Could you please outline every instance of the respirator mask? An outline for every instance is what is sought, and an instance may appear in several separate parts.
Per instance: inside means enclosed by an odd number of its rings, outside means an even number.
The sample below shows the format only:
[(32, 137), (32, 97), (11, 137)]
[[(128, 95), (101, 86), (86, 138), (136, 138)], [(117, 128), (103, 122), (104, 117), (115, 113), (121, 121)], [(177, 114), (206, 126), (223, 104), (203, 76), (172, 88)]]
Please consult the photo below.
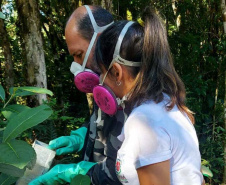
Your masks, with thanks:
[(99, 33), (103, 32), (106, 28), (112, 24), (113, 24), (113, 22), (105, 26), (101, 27), (98, 26), (95, 20), (91, 10), (90, 10), (89, 6), (85, 5), (85, 7), (87, 11), (93, 27), (94, 31), (93, 35), (87, 50), (83, 61), (82, 66), (78, 63), (74, 61), (73, 61), (71, 65), (70, 70), (74, 75), (74, 82), (76, 87), (82, 92), (88, 93), (92, 93), (95, 86), (99, 84), (99, 75), (93, 72), (92, 70), (85, 68), (87, 61), (94, 44), (98, 34)]
[(109, 66), (107, 71), (103, 78), (102, 82), (98, 85), (93, 88), (93, 93), (94, 99), (100, 109), (104, 112), (109, 115), (113, 115), (116, 114), (117, 111), (119, 106), (121, 106), (124, 108), (122, 105), (125, 100), (127, 99), (125, 95), (122, 99), (116, 98), (116, 97), (114, 93), (110, 88), (105, 85), (103, 85), (105, 79), (109, 71), (113, 65), (113, 64), (117, 62), (118, 63), (126, 66), (139, 67), (141, 64), (141, 62), (135, 62), (126, 60), (121, 57), (120, 56), (120, 52), (121, 44), (126, 33), (128, 29), (134, 22), (130, 21), (125, 25), (120, 34), (114, 51), (113, 58), (113, 59), (110, 65)]

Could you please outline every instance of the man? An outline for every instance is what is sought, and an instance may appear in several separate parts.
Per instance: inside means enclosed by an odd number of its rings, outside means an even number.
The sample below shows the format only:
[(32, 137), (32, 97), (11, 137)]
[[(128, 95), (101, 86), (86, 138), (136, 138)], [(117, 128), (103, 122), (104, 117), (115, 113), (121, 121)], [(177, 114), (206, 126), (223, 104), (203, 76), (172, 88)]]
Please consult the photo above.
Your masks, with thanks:
[[(87, 174), (91, 179), (92, 184), (101, 185), (114, 185), (121, 184), (118, 179), (115, 172), (115, 163), (118, 149), (119, 149), (122, 143), (118, 140), (117, 136), (120, 135), (124, 121), (124, 114), (122, 110), (118, 110), (117, 114), (111, 117), (101, 112), (95, 104), (94, 109), (94, 114), (91, 116), (89, 125), (87, 127), (83, 126), (77, 130), (71, 132), (71, 136), (63, 136), (54, 140), (49, 143), (49, 148), (56, 150), (56, 154), (59, 155), (80, 151), (84, 147), (85, 149), (85, 155), (84, 160), (76, 164), (60, 164), (53, 167), (50, 171), (34, 180), (28, 185), (49, 184), (53, 184), (58, 183), (63, 184), (66, 182), (71, 182), (72, 178), (79, 174), (83, 175)], [(75, 83), (79, 90), (87, 93), (90, 89), (86, 87), (92, 85), (95, 74), (91, 74), (92, 72), (85, 67), (93, 70), (98, 73), (93, 58), (94, 45), (97, 36), (113, 22), (113, 17), (108, 11), (96, 6), (83, 6), (78, 8), (73, 12), (68, 21), (65, 30), (65, 36), (69, 52), (73, 56), (74, 60), (72, 64), (71, 69), (75, 76)], [(84, 146), (85, 136), (88, 135), (88, 141)], [(81, 80), (78, 76), (80, 75), (84, 78), (83, 73), (86, 77)], [(91, 72), (91, 73), (87, 75), (82, 72)], [(91, 85), (89, 80), (91, 76)]]

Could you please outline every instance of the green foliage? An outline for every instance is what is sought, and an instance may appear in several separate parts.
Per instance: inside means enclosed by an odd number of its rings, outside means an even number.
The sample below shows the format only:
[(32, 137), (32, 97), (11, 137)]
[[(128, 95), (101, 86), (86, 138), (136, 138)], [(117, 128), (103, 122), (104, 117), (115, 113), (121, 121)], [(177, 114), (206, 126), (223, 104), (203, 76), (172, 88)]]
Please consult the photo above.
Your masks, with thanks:
[(86, 175), (78, 175), (76, 176), (72, 179), (72, 180), (70, 185), (90, 185), (91, 181), (90, 182), (90, 177)]
[(2, 104), (0, 115), (0, 154), (1, 152), (0, 161), (0, 173), (1, 171), (0, 179), (0, 183), (9, 185), (15, 182), (17, 178), (23, 176), (24, 172), (27, 167), (31, 169), (34, 165), (36, 161), (36, 154), (34, 150), (27, 142), (17, 139), (23, 132), (32, 127), (42, 122), (51, 116), (52, 112), (51, 108), (44, 104), (34, 108), (26, 107), (28, 106), (15, 104), (10, 105), (11, 101), (17, 96), (32, 95), (35, 93), (47, 93), (52, 95), (52, 92), (46, 89), (39, 88), (35, 87), (15, 87), (11, 89), (10, 97), (6, 100), (4, 88), (0, 84), (0, 93)]
[(203, 165), (201, 167), (202, 172), (204, 176), (212, 178), (213, 177), (213, 173), (211, 172), (209, 168)]
[(17, 177), (13, 177), (2, 173), (0, 176), (0, 185), (8, 185), (12, 184), (17, 181)]
[(69, 110), (69, 104), (65, 103), (62, 107), (57, 104), (57, 100), (54, 98), (50, 98), (45, 104), (49, 106), (53, 111), (52, 115), (46, 120), (42, 123), (32, 128), (35, 134), (35, 138), (32, 137), (34, 137), (30, 129), (28, 131), (24, 133), (23, 137), (32, 140), (36, 139), (41, 140), (46, 143), (49, 143), (49, 141), (63, 135), (70, 135), (71, 130), (74, 130), (78, 128), (85, 122), (85, 118), (83, 117), (74, 117), (70, 115)]
[(1, 85), (0, 88), (0, 97), (3, 101), (4, 103), (5, 99), (5, 91)]
[[(14, 96), (24, 96), (25, 93), (29, 92), (33, 93), (30, 95), (36, 94), (34, 93), (43, 94), (47, 94), (51, 96), (53, 96), (53, 93), (49, 90), (44, 88), (32, 87), (12, 87), (14, 88), (10, 88), (10, 94), (14, 94)], [(26, 95), (27, 97), (27, 94)]]
[(16, 177), (21, 177), (23, 174), (26, 166), (27, 167), (32, 167), (35, 163), (36, 159), (36, 155), (35, 152), (31, 146), (27, 143), (23, 141), (17, 140), (12, 140), (8, 142), (4, 142), (0, 144), (0, 150), (1, 154), (0, 161), (0, 172)]
[(13, 104), (15, 105), (9, 105), (3, 109), (2, 110), (1, 112), (4, 117), (8, 120), (10, 120), (10, 118), (14, 117), (19, 114), (19, 113), (24, 111), (30, 109), (30, 107), (23, 105), (17, 104)]
[(0, 11), (0, 19), (5, 19), (5, 15)]
[(23, 108), (23, 111), (18, 114), (19, 115), (15, 116), (10, 120), (9, 121), (3, 135), (3, 142), (7, 142), (16, 137), (24, 131), (42, 122), (48, 118), (52, 113), (52, 110), (46, 105), (41, 105), (37, 107), (25, 110)]

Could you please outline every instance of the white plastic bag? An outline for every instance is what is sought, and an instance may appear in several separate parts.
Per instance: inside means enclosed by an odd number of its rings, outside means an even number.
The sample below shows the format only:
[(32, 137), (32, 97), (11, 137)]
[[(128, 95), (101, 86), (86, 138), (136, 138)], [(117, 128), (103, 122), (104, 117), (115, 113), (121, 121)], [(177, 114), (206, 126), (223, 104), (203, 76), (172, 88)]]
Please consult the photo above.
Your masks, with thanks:
[(35, 140), (32, 146), (34, 149), (36, 153), (37, 157), (36, 162), (32, 170), (26, 169), (24, 176), (19, 179), (16, 184), (17, 185), (26, 185), (34, 179), (42, 175), (48, 171), (56, 154), (55, 151), (48, 149), (48, 145), (40, 141), (36, 140)]

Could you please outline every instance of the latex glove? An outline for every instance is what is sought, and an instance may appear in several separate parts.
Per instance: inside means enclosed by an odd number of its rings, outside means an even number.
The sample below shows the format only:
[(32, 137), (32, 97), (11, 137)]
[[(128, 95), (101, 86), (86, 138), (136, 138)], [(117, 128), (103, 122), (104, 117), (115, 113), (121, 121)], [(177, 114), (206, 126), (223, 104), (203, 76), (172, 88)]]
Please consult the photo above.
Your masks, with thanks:
[(67, 182), (69, 182), (70, 183), (73, 178), (77, 175), (79, 174), (83, 175), (87, 175), (86, 174), (92, 166), (96, 164), (96, 163), (89, 162), (85, 161), (83, 161), (76, 164), (60, 164), (53, 167), (50, 171), (43, 175), (30, 182), (29, 185), (40, 185), (44, 184), (47, 185), (64, 184)]
[(82, 127), (74, 131), (72, 131), (70, 136), (63, 136), (53, 140), (49, 142), (49, 149), (56, 150), (56, 155), (60, 155), (72, 153), (76, 152), (81, 150), (84, 144), (85, 136), (86, 138), (87, 129), (86, 127)]

